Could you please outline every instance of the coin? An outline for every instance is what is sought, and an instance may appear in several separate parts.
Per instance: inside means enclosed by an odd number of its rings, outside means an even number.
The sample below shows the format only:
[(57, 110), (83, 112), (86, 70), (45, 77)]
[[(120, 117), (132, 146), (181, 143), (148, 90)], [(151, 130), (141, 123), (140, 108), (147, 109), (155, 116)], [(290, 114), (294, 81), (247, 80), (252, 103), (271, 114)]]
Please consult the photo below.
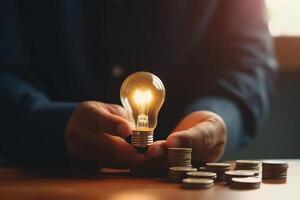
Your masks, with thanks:
[(260, 164), (260, 161), (254, 160), (236, 160), (236, 164), (238, 165), (251, 166), (256, 166)]
[(286, 161), (274, 160), (268, 160), (262, 162), (262, 178), (265, 179), (285, 179), (287, 178), (288, 170), (288, 164)]
[(192, 152), (192, 148), (168, 148), (168, 150), (181, 151), (186, 151), (184, 152), (188, 151), (186, 152)]
[(217, 174), (213, 172), (197, 171), (193, 171), (195, 172), (188, 172), (186, 173), (188, 177), (193, 178), (206, 178), (215, 180), (217, 178)]
[(254, 160), (237, 160), (235, 164), (236, 164), (235, 166), (235, 170), (251, 170), (258, 171), (259, 173), (260, 165), (260, 161)]
[(279, 160), (266, 160), (261, 163), (264, 165), (273, 165), (271, 166), (278, 165), (276, 166), (280, 165), (280, 166), (284, 165), (288, 165), (289, 164), (285, 161)]
[(287, 169), (288, 167), (288, 163), (284, 161), (279, 161), (275, 160), (277, 161), (263, 161), (262, 164), (263, 169), (271, 170), (275, 170), (279, 171), (282, 170), (282, 171)]
[(226, 171), (230, 170), (231, 165), (229, 164), (231, 163), (206, 163), (205, 170), (211, 172), (215, 172), (217, 174), (217, 178), (216, 181), (224, 181), (225, 179), (225, 177), (224, 176)]
[(227, 183), (228, 184), (230, 185), (232, 181), (232, 178), (236, 178), (249, 177), (255, 176), (255, 172), (247, 170), (235, 170), (231, 171), (226, 171), (225, 174), (225, 179)]
[(183, 187), (191, 189), (199, 189), (210, 188), (214, 185), (214, 181), (211, 179), (194, 178), (187, 178), (182, 180), (183, 186)]
[(172, 171), (186, 171), (184, 172), (193, 171), (197, 171), (197, 168), (187, 167), (170, 167), (169, 169)]
[(206, 171), (205, 167), (199, 167), (198, 170), (201, 171)]
[(191, 167), (192, 165), (192, 149), (190, 148), (168, 148), (168, 157), (169, 165), (170, 167), (175, 166)]
[(169, 179), (170, 177), (171, 181), (176, 182), (180, 182), (182, 179), (187, 177), (186, 173), (188, 172), (197, 171), (197, 168), (187, 167), (170, 167), (169, 170)]
[(232, 178), (231, 185), (232, 188), (239, 189), (256, 189), (260, 187), (261, 180), (259, 178), (255, 177), (248, 177), (244, 178)]
[(231, 171), (226, 171), (225, 174), (229, 176), (236, 177), (245, 177), (254, 176), (255, 174), (255, 172), (247, 170), (235, 170)]
[(207, 168), (208, 167), (221, 168), (223, 168), (221, 169), (225, 168), (228, 169), (226, 168), (230, 168), (231, 164), (230, 166), (230, 163), (206, 163)]

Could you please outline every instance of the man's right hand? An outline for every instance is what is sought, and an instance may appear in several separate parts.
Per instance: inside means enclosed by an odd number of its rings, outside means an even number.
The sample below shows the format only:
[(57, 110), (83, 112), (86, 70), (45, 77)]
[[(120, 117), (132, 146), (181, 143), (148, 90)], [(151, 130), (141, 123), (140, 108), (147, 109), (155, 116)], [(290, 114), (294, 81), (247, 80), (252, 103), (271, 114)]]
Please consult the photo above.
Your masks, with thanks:
[(130, 126), (130, 116), (120, 105), (108, 104), (92, 101), (88, 101), (80, 104), (74, 112), (67, 124), (65, 132), (65, 139), (67, 150), (72, 159), (80, 161), (86, 161), (98, 163), (101, 167), (128, 168), (137, 168), (145, 163), (147, 159), (146, 155), (137, 153), (135, 149), (122, 138), (124, 138), (132, 134), (132, 130)]

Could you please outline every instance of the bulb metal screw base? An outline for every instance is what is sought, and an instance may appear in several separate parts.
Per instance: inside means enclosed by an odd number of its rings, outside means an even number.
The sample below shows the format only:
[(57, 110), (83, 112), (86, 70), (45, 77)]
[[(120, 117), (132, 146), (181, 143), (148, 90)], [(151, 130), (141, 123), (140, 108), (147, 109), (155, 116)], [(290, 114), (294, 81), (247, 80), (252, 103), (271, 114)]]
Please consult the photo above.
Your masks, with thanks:
[(133, 131), (132, 139), (131, 144), (141, 153), (145, 153), (147, 150), (149, 145), (150, 146), (153, 142), (153, 132), (147, 131)]

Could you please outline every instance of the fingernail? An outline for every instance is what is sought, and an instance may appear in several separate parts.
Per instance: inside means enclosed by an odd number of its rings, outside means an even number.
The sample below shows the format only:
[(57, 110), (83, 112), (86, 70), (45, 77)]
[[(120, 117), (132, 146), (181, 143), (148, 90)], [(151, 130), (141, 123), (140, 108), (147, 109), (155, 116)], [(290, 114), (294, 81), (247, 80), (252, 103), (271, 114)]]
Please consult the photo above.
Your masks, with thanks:
[(181, 143), (179, 139), (175, 138), (171, 140), (171, 146), (174, 147), (180, 147), (181, 145)]
[(118, 133), (122, 134), (127, 135), (131, 132), (130, 131), (129, 127), (125, 124), (119, 124), (117, 127), (117, 129)]

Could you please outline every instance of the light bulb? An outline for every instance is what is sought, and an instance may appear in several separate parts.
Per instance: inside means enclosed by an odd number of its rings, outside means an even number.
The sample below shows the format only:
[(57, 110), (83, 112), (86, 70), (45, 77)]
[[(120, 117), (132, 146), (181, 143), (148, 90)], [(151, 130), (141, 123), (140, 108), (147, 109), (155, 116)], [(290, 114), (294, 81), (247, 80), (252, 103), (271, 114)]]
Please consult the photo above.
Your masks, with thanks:
[(159, 111), (164, 101), (165, 97), (165, 90), (164, 86), (162, 82), (158, 77), (151, 73), (147, 72), (136, 72), (127, 77), (124, 81), (121, 87), (120, 94), (121, 101), (124, 107), (132, 116), (134, 128), (132, 138), (132, 145), (136, 147), (139, 150), (143, 151), (147, 149), (147, 147), (153, 143), (153, 132), (157, 125), (157, 120)]

